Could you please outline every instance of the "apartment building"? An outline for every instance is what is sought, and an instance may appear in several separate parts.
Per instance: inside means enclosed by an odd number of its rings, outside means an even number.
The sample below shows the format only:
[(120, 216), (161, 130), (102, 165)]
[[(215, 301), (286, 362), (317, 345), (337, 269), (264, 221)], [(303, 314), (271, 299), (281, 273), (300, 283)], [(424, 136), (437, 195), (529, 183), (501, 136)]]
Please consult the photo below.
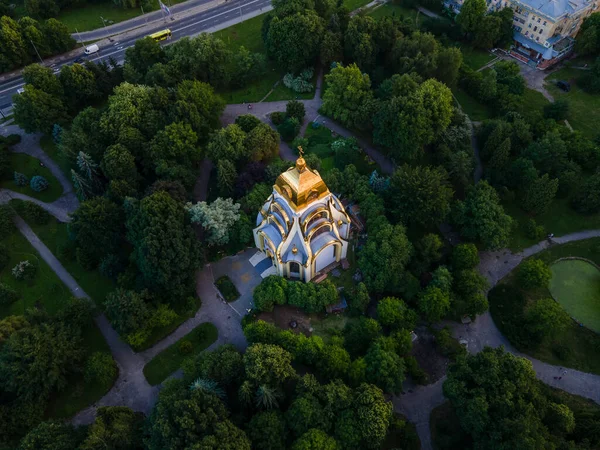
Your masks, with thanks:
[[(571, 53), (574, 45), (574, 39), (584, 19), (598, 8), (599, 0), (488, 0), (488, 11), (494, 11), (506, 7), (513, 8), (514, 43), (511, 49), (511, 55), (524, 62), (543, 70), (563, 59)], [(451, 11), (458, 14), (465, 0), (445, 0), (444, 5)]]

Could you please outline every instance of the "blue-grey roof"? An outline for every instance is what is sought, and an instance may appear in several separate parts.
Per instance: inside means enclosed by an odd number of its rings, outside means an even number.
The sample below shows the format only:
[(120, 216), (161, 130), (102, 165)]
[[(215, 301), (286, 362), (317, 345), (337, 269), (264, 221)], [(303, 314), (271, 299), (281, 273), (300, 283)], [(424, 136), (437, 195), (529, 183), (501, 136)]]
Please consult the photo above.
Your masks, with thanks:
[(281, 235), (279, 231), (274, 225), (270, 223), (261, 228), (261, 229), (272, 243), (275, 249), (278, 247), (282, 240), (282, 239)]
[[(285, 253), (282, 257), (282, 262), (294, 261), (299, 263), (303, 265), (307, 262), (308, 256), (305, 252), (301, 236), (299, 233), (295, 233)], [(298, 250), (296, 254), (293, 253), (292, 250), (295, 245)]]
[(519, 3), (529, 7), (549, 17), (554, 18), (560, 17), (566, 13), (571, 14), (581, 10), (590, 4), (584, 0), (519, 0), (515, 3)]
[(514, 39), (518, 42), (525, 46), (534, 50), (541, 54), (545, 54), (543, 53), (548, 49), (541, 44), (530, 39), (526, 37), (520, 33), (515, 31), (513, 35)]
[(314, 256), (318, 251), (319, 250), (326, 245), (331, 241), (339, 241), (333, 232), (330, 231), (319, 235), (310, 240), (310, 244), (311, 250)]

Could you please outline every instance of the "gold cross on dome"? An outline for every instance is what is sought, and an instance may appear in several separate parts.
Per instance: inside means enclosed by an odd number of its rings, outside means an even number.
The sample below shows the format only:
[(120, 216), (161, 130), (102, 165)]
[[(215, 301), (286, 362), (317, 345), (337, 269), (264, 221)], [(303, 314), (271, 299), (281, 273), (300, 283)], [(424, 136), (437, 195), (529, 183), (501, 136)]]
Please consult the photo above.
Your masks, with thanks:
[(304, 150), (303, 151), (302, 146), (298, 146), (298, 150), (301, 157), (303, 156)]

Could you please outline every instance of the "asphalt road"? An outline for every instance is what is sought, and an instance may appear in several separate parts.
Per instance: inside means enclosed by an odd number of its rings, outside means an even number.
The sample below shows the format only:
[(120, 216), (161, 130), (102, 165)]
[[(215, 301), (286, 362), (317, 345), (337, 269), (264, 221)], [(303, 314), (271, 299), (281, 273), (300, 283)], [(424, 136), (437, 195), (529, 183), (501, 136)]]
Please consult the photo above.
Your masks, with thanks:
[[(149, 30), (148, 34), (168, 28), (172, 31), (172, 38), (168, 41), (163, 41), (163, 46), (187, 36), (193, 36), (218, 25), (260, 10), (267, 11), (271, 4), (271, 0), (248, 0), (243, 2), (229, 2), (210, 10), (202, 12), (194, 16), (172, 23), (170, 21), (157, 23), (153, 29)], [(134, 45), (138, 37), (114, 43), (110, 46), (104, 46), (99, 52), (87, 57), (91, 61), (98, 62), (107, 60), (112, 57), (119, 63), (123, 62), (126, 49)], [(24, 86), (24, 78), (20, 77), (0, 84), (0, 110), (6, 114), (10, 111), (13, 95), (17, 95), (17, 90)], [(73, 58), (55, 66), (55, 70), (65, 65), (73, 64), (77, 56)]]

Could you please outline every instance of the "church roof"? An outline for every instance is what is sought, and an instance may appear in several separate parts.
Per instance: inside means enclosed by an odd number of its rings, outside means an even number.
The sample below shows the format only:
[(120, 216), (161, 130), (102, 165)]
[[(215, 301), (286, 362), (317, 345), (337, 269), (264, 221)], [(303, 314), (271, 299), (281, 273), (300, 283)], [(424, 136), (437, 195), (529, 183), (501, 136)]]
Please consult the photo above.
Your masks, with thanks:
[(275, 189), (289, 201), (291, 206), (297, 209), (303, 208), (312, 202), (328, 194), (328, 189), (318, 172), (307, 167), (300, 148), (301, 155), (297, 160), (295, 166), (280, 174), (275, 183)]

